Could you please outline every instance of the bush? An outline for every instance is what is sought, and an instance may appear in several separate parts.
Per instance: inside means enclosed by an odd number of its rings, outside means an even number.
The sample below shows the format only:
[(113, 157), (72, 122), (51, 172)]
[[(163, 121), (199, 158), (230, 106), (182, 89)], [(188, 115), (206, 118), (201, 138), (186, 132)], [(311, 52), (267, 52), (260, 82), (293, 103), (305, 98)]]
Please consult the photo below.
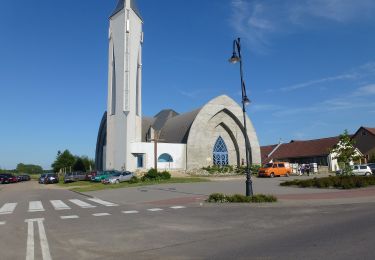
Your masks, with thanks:
[(365, 187), (375, 185), (375, 176), (329, 176), (331, 177), (317, 178), (305, 180), (296, 180), (288, 181), (280, 183), (281, 186), (296, 186), (304, 188), (306, 187), (327, 188), (333, 187), (343, 189), (349, 189)]
[(271, 195), (269, 195), (259, 194), (247, 197), (247, 196), (240, 194), (229, 195), (225, 195), (221, 193), (212, 193), (206, 201), (212, 203), (259, 203), (272, 202), (276, 202), (277, 198)]
[(139, 183), (139, 178), (135, 176), (134, 176), (129, 180), (129, 184)]
[(158, 172), (154, 169), (150, 169), (142, 178), (141, 180), (143, 181), (156, 180), (166, 180), (171, 179), (171, 175), (168, 171)]

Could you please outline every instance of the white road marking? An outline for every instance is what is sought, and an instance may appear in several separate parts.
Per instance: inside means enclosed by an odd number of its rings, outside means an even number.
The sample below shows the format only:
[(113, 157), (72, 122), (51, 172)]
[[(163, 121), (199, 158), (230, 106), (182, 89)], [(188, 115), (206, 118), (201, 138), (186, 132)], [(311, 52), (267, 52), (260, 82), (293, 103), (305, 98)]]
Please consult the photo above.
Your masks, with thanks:
[(122, 213), (127, 214), (135, 214), (139, 213), (139, 211), (133, 210), (129, 211), (122, 211)]
[(153, 208), (149, 209), (146, 210), (153, 212), (159, 211), (162, 211), (164, 209), (158, 208)]
[(37, 222), (38, 226), (39, 236), (42, 255), (43, 260), (52, 260), (52, 258), (50, 252), (47, 238), (44, 226), (43, 224), (44, 218), (39, 218), (35, 219), (28, 219), (24, 221), (28, 223), (28, 232), (27, 243), (26, 260), (34, 260), (35, 255), (34, 252), (35, 247), (34, 242), (34, 227), (33, 222)]
[(120, 206), (117, 204), (113, 203), (102, 200), (98, 198), (88, 198), (88, 200), (89, 200), (96, 203), (109, 207)]
[(60, 200), (50, 200), (51, 203), (55, 209), (56, 210), (70, 210), (71, 208), (62, 201)]
[(7, 223), (4, 221), (0, 221), (0, 225), (5, 225)]
[(29, 208), (28, 212), (38, 212), (45, 211), (45, 209), (44, 209), (41, 201), (30, 201), (29, 204)]
[(26, 220), (24, 221), (28, 223), (28, 228), (27, 243), (26, 256), (26, 260), (34, 260), (34, 228), (33, 221), (28, 221)]
[(184, 206), (173, 206), (169, 208), (173, 209), (183, 209), (187, 207)]
[(76, 219), (80, 217), (76, 215), (70, 215), (68, 216), (60, 216), (61, 219)]
[(95, 214), (91, 214), (96, 217), (107, 216), (112, 215), (108, 213), (93, 213)]
[(17, 203), (7, 203), (3, 205), (0, 209), (0, 215), (8, 214), (12, 214), (15, 209), (17, 205)]
[(73, 199), (69, 200), (69, 201), (81, 207), (82, 208), (94, 208), (97, 207), (90, 204), (85, 202), (78, 199)]

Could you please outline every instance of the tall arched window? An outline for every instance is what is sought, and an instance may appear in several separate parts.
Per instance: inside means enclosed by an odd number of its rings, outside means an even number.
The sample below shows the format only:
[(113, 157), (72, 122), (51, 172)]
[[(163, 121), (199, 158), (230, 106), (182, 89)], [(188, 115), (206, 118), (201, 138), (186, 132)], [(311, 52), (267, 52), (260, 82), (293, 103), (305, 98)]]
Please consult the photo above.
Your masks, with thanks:
[(228, 165), (229, 163), (228, 157), (228, 153), (226, 145), (222, 137), (220, 136), (219, 136), (215, 144), (213, 151), (213, 161), (214, 165), (220, 165), (218, 166)]
[(165, 153), (161, 155), (160, 155), (158, 159), (158, 162), (173, 162), (173, 159), (171, 155), (166, 153)]

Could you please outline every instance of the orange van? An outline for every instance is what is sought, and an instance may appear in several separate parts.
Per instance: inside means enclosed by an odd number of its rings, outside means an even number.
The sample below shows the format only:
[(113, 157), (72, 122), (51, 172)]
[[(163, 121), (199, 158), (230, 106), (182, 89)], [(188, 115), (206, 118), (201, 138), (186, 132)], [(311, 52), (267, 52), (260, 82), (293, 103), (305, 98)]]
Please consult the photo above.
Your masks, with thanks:
[(258, 174), (259, 177), (270, 177), (272, 178), (276, 176), (287, 176), (287, 177), (291, 174), (291, 170), (290, 165), (288, 162), (274, 162), (272, 163), (268, 163), (264, 165), (259, 169)]

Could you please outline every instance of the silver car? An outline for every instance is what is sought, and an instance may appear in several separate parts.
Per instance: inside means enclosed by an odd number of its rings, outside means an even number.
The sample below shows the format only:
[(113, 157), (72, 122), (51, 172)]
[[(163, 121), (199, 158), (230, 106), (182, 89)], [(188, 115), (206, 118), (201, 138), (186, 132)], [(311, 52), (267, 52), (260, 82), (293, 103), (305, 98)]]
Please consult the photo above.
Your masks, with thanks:
[(103, 183), (110, 184), (117, 184), (121, 182), (129, 181), (134, 175), (132, 172), (126, 171), (124, 172), (117, 172), (113, 174), (109, 177), (104, 180)]
[(359, 175), (368, 176), (372, 175), (372, 173), (371, 168), (367, 165), (353, 165), (352, 167), (352, 171), (353, 175)]

